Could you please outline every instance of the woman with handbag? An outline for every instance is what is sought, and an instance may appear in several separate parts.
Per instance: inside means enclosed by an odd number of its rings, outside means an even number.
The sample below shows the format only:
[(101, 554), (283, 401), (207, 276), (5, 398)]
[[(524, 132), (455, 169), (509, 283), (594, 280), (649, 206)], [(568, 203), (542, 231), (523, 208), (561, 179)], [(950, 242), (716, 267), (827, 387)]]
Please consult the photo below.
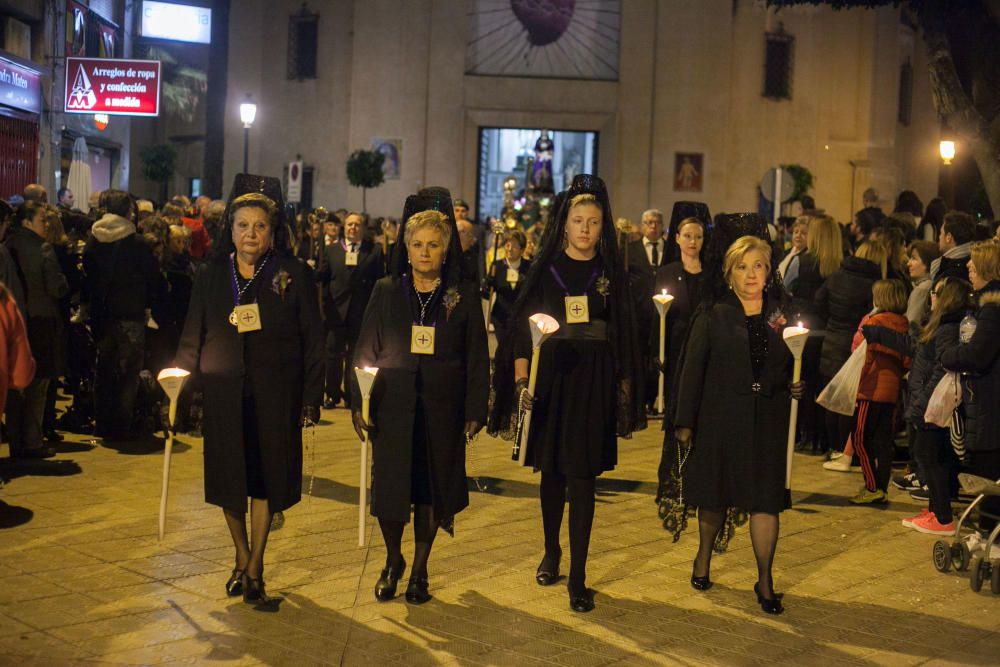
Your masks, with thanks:
[(959, 325), (971, 305), (969, 283), (957, 278), (944, 278), (931, 288), (931, 316), (918, 338), (919, 343), (908, 378), (908, 395), (906, 420), (915, 429), (914, 454), (923, 475), (921, 481), (927, 485), (929, 493), (929, 506), (916, 515), (902, 520), (903, 526), (925, 533), (939, 535), (952, 535), (954, 531), (951, 499), (958, 491), (958, 475), (960, 463), (950, 442), (950, 429), (925, 421), (929, 400), (937, 385), (945, 376), (945, 370), (940, 361), (944, 354), (959, 345)]

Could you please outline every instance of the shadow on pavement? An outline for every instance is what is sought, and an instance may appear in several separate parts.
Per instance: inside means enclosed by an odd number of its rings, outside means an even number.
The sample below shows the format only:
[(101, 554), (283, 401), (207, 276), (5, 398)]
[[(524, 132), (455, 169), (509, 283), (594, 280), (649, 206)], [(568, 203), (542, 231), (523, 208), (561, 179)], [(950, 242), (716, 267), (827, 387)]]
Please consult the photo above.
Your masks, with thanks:
[(14, 505), (10, 505), (0, 499), (0, 529), (13, 528), (28, 523), (34, 517), (34, 512), (27, 508)]

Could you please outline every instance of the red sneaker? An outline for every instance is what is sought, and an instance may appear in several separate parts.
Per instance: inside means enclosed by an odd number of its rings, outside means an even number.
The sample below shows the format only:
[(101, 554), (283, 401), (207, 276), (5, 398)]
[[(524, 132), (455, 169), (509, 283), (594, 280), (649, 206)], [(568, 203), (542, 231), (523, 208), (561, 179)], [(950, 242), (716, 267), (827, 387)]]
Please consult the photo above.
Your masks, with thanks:
[(915, 528), (914, 523), (918, 520), (922, 519), (927, 516), (930, 512), (928, 508), (923, 508), (920, 513), (912, 517), (907, 518), (902, 520), (902, 526), (909, 528)]
[(940, 524), (934, 513), (929, 513), (925, 516), (914, 520), (912, 527), (918, 531), (927, 534), (943, 536), (953, 536), (955, 532), (955, 527), (954, 522), (944, 525)]

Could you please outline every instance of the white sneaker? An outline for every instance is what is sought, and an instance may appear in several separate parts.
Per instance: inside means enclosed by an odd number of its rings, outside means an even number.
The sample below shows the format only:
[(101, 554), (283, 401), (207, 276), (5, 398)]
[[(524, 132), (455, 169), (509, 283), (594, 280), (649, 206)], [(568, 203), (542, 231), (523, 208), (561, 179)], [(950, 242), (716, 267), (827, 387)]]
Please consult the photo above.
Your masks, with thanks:
[(840, 457), (823, 463), (823, 468), (826, 470), (842, 472), (851, 472), (851, 457), (846, 457), (842, 455)]

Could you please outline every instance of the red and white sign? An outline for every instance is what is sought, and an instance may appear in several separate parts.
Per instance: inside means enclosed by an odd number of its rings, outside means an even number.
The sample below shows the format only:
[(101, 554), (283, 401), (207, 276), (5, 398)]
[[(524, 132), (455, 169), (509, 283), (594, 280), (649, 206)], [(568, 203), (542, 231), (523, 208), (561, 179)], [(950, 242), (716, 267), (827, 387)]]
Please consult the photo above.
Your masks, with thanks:
[(141, 116), (159, 116), (161, 63), (157, 61), (113, 59), (79, 58), (66, 58), (66, 78), (64, 112), (75, 113)]

